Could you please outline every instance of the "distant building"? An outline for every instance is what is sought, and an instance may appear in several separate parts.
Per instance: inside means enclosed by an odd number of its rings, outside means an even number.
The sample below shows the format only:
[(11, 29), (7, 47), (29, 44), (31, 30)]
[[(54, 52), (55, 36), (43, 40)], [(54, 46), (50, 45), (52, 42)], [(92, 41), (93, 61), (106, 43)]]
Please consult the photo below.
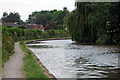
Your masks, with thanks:
[(38, 26), (39, 25), (35, 25), (34, 29), (39, 29)]
[[(45, 27), (44, 29), (43, 25), (31, 24), (25, 24), (24, 27), (25, 25), (25, 29), (39, 29), (43, 31), (44, 33)], [(9, 23), (11, 22), (5, 22), (7, 23), (2, 23), (3, 25), (8, 26), (15, 27), (19, 27), (17, 26), (21, 25), (16, 22), (12, 23), (14, 22)]]
[(12, 23), (14, 22), (5, 22), (3, 23), (2, 24), (2, 25), (7, 26), (18, 27), (20, 25), (16, 22)]
[(43, 33), (45, 29), (42, 24), (40, 27), (40, 31), (41, 29)]
[(25, 24), (24, 27), (25, 25), (25, 29), (35, 29), (35, 24)]

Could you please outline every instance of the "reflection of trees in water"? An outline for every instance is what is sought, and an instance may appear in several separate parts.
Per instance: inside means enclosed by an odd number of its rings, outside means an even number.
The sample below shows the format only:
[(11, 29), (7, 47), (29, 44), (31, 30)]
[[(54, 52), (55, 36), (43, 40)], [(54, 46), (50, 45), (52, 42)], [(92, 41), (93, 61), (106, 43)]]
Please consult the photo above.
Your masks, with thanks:
[(74, 67), (75, 65), (78, 69), (76, 71), (76, 76), (79, 77), (84, 77), (85, 79), (85, 76), (89, 78), (89, 77), (100, 78), (119, 78), (119, 74), (120, 68), (116, 68), (113, 66), (106, 66), (102, 65), (104, 66), (100, 66), (93, 64), (92, 64), (86, 59), (82, 57), (76, 59), (75, 59), (74, 63), (75, 61)]
[(59, 48), (61, 46), (57, 46), (47, 45), (26, 45), (30, 48)]

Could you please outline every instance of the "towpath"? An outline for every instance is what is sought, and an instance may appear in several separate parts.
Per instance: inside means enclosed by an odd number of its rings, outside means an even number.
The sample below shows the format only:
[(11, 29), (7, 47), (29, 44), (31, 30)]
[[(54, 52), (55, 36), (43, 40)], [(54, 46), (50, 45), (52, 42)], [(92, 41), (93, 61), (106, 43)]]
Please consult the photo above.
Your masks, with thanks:
[(2, 73), (2, 78), (24, 78), (25, 77), (24, 74), (23, 68), (24, 64), (23, 61), (24, 53), (20, 47), (19, 42), (17, 42), (16, 44), (15, 42), (15, 47), (14, 51), (15, 51), (14, 55), (11, 56), (8, 62), (6, 62), (3, 68)]

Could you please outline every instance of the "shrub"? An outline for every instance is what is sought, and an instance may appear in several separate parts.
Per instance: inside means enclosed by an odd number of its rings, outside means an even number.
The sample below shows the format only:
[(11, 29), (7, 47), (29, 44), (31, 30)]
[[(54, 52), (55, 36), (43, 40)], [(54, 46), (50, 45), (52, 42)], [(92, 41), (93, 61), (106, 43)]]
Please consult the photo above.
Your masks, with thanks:
[(2, 34), (2, 65), (3, 67), (4, 63), (8, 61), (10, 55), (11, 56), (14, 52), (14, 43), (13, 39), (6, 34)]

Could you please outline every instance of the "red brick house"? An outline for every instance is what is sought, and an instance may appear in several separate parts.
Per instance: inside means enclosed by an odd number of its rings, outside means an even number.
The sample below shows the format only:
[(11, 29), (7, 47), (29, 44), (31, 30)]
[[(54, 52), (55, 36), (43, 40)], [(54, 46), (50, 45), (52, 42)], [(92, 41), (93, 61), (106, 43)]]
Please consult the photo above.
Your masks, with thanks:
[(39, 26), (35, 25), (34, 29), (38, 29), (38, 27)]
[(40, 25), (40, 31), (41, 29), (44, 33), (45, 27), (44, 29), (43, 25)]
[[(24, 27), (25, 25), (25, 29), (39, 29), (43, 31), (44, 33), (45, 27), (44, 29), (43, 25), (31, 24), (25, 24)], [(19, 24), (15, 22), (15, 23), (10, 22), (12, 23), (8, 22), (6, 23), (1, 23), (6, 26), (18, 27), (19, 25)]]
[(9, 26), (16, 27), (20, 25), (16, 22), (12, 23), (14, 22), (8, 22), (7, 23), (3, 23), (1, 24), (5, 26)]

